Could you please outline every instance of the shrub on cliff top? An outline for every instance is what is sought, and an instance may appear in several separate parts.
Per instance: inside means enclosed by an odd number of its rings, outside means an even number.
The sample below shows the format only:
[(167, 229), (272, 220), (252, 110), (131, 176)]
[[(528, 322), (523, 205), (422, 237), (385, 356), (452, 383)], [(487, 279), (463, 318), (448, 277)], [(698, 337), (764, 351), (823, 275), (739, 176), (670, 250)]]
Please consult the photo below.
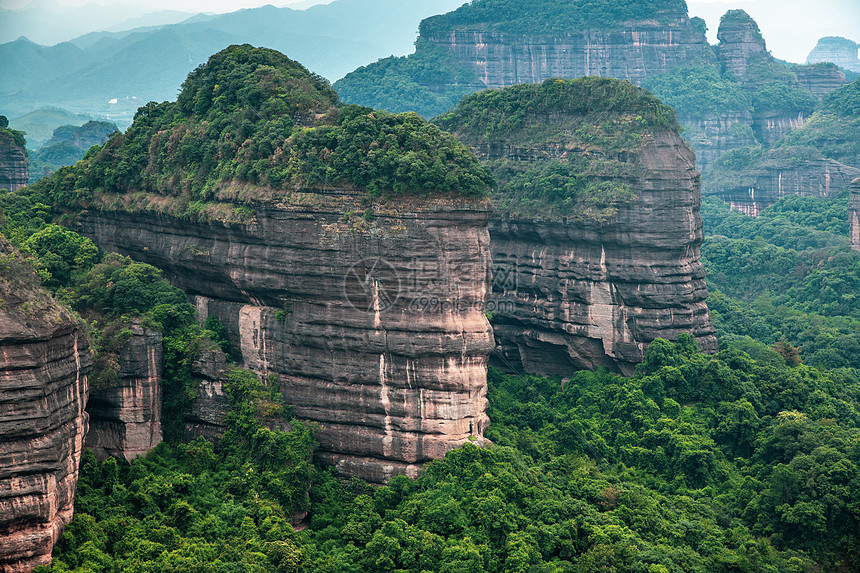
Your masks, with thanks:
[(546, 160), (528, 161), (494, 159), (488, 162), (499, 182), (499, 188), (491, 195), (496, 210), (529, 217), (571, 217), (582, 220), (604, 221), (614, 216), (620, 205), (634, 198), (633, 185), (640, 172), (633, 157), (639, 152), (648, 133), (663, 130), (678, 130), (675, 112), (650, 93), (627, 82), (613, 79), (591, 77), (574, 80), (551, 79), (536, 85), (518, 85), (500, 90), (489, 90), (468, 96), (451, 112), (434, 119), (441, 127), (454, 133), (470, 146), (479, 147), (486, 144), (528, 149)]
[[(616, 144), (629, 135), (636, 135), (652, 129), (680, 129), (674, 111), (649, 92), (639, 88), (628, 82), (609, 78), (587, 77), (573, 80), (549, 79), (540, 84), (520, 84), (500, 90), (487, 90), (465, 97), (453, 112), (438, 117), (433, 121), (444, 129), (458, 134), (463, 140), (471, 142), (484, 137), (491, 142), (507, 139), (512, 143), (521, 143), (523, 137), (545, 137), (559, 122), (534, 122), (536, 118), (557, 115), (582, 118), (586, 122), (600, 123)], [(573, 142), (579, 136), (587, 138), (587, 134), (565, 134)], [(532, 133), (538, 123), (543, 126), (538, 133)]]
[(188, 206), (215, 199), (218, 190), (236, 181), (287, 192), (294, 189), (341, 184), (367, 188), (372, 194), (453, 192), (480, 197), (493, 183), (492, 177), (465, 147), (448, 134), (414, 114), (395, 115), (356, 106), (342, 106), (328, 83), (277, 51), (234, 45), (215, 55), (189, 75), (176, 102), (150, 103), (139, 109), (127, 133), (114, 135), (102, 148), (90, 151), (79, 165), (62, 170), (43, 183), (58, 204), (71, 205), (97, 201), (101, 192), (124, 194), (142, 192), (174, 197), (171, 212), (190, 213)]
[(665, 11), (688, 13), (685, 0), (544, 0), (540, 2), (521, 0), (475, 0), (452, 12), (425, 19), (420, 26), (420, 34), (424, 36), (437, 33), (442, 33), (458, 28), (474, 28), (495, 30), (508, 33), (537, 35), (598, 29), (603, 30), (619, 28), (629, 21), (652, 19)]

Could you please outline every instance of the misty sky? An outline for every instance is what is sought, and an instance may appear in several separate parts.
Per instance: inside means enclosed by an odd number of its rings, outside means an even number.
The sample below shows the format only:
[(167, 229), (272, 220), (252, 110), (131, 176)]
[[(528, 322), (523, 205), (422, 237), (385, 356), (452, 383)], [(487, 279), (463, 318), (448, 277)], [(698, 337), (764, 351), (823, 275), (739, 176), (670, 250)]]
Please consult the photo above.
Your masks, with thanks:
[[(860, 0), (687, 0), (691, 15), (703, 17), (709, 25), (709, 40), (716, 44), (716, 32), (720, 16), (728, 9), (740, 8), (746, 10), (758, 23), (770, 49), (776, 57), (795, 62), (803, 62), (819, 37), (830, 35), (844, 36), (860, 42)], [(140, 14), (144, 8), (152, 11), (163, 10), (177, 10), (189, 12), (228, 12), (243, 8), (255, 7), (269, 3), (279, 6), (305, 7), (312, 4), (327, 3), (332, 0), (208, 0), (204, 2), (193, 0), (156, 0), (134, 1), (108, 0), (62, 0), (58, 3), (74, 6), (94, 3), (102, 5), (127, 5), (131, 13)], [(8, 9), (18, 9), (28, 5), (37, 4), (44, 0), (0, 0), (0, 7)]]

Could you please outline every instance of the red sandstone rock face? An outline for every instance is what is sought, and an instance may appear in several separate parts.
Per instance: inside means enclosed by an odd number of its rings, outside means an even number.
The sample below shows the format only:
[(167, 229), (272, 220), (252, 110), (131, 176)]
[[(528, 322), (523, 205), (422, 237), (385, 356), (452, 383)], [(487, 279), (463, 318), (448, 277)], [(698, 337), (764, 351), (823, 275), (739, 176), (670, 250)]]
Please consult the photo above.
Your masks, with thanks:
[(853, 180), (851, 187), (851, 195), (848, 212), (849, 216), (849, 231), (852, 249), (860, 251), (860, 178)]
[(129, 461), (146, 454), (162, 441), (161, 420), (161, 376), (163, 363), (162, 335), (160, 331), (136, 325), (131, 328), (132, 335), (120, 351), (119, 360), (120, 371), (116, 385), (109, 388), (95, 390), (90, 394), (87, 410), (90, 416), (89, 431), (86, 438), (86, 445), (101, 459), (111, 456), (123, 458)]
[(849, 185), (851, 181), (860, 176), (860, 169), (846, 165), (831, 159), (806, 160), (799, 165), (784, 167), (762, 167), (763, 172), (752, 181), (736, 187), (726, 188), (706, 188), (706, 194), (714, 194), (730, 204), (731, 208), (755, 217), (764, 209), (788, 195), (827, 197), (837, 193)]
[[(656, 338), (675, 339), (681, 332), (693, 333), (703, 351), (716, 351), (717, 346), (706, 303), (705, 271), (698, 257), (703, 236), (700, 206), (699, 172), (695, 170), (695, 156), (676, 133), (652, 133), (635, 161), (644, 169), (634, 187), (638, 199), (620, 206), (617, 215), (607, 222), (573, 221), (544, 221), (497, 216), (490, 222), (491, 248), (496, 273), (493, 284), (494, 330), (497, 343), (497, 356), (504, 366), (522, 367), (529, 372), (566, 375), (576, 369), (604, 367), (630, 375), (648, 344)], [(536, 161), (564, 157), (564, 153), (552, 148), (528, 150), (475, 148), (481, 159), (515, 158)]]
[(848, 82), (844, 73), (835, 65), (820, 64), (818, 65), (812, 65), (796, 66), (792, 68), (798, 79), (799, 86), (807, 89), (820, 99), (828, 93), (840, 87)]
[(27, 184), (29, 178), (28, 161), (26, 155), (25, 150), (17, 145), (9, 138), (0, 136), (0, 189), (6, 189), (11, 191), (15, 191)]
[(717, 48), (718, 57), (727, 71), (732, 74), (737, 81), (742, 81), (746, 76), (747, 68), (751, 62), (769, 58), (765, 42), (755, 21), (742, 10), (730, 10), (721, 21), (717, 36), (720, 42)]
[[(50, 562), (52, 548), (73, 514), (73, 499), (86, 429), (87, 375), (93, 363), (87, 341), (79, 325), (69, 313), (40, 288), (28, 264), (4, 265), (0, 277), (0, 392), (0, 572), (29, 572), (33, 567)], [(0, 238), (0, 257), (14, 252), (5, 240)]]
[(489, 31), (465, 29), (427, 36), (429, 40), (450, 50), (459, 62), (474, 70), (485, 87), (496, 88), (522, 83), (538, 83), (553, 77), (574, 78), (585, 76), (598, 76), (625, 79), (638, 84), (645, 77), (662, 73), (697, 59), (713, 60), (713, 55), (704, 35), (693, 28), (686, 13), (668, 13), (652, 21), (633, 22), (620, 30), (608, 32), (593, 30), (549, 36), (522, 36)]
[(679, 121), (685, 128), (684, 136), (696, 150), (696, 166), (702, 172), (707, 171), (721, 154), (727, 151), (755, 144), (756, 140), (753, 129), (753, 118), (749, 111), (739, 112), (735, 111), (721, 114), (701, 117), (687, 116), (679, 116)]
[(262, 374), (278, 374), (287, 403), (294, 405), (298, 416), (320, 422), (320, 459), (374, 482), (383, 482), (397, 473), (416, 474), (420, 464), (441, 455), (472, 436), (481, 437), (486, 426), (486, 363), (494, 341), (483, 311), (490, 267), (487, 203), (459, 198), (410, 199), (394, 208), (389, 205), (377, 208), (374, 223), (344, 219), (344, 213), (354, 208), (355, 194), (337, 190), (324, 193), (313, 206), (258, 206), (253, 223), (229, 226), (218, 222), (194, 223), (159, 215), (91, 211), (82, 217), (82, 230), (102, 248), (128, 254), (164, 269), (168, 278), (192, 294), (211, 299), (197, 303), (203, 318), (210, 312), (221, 319), (245, 364)]

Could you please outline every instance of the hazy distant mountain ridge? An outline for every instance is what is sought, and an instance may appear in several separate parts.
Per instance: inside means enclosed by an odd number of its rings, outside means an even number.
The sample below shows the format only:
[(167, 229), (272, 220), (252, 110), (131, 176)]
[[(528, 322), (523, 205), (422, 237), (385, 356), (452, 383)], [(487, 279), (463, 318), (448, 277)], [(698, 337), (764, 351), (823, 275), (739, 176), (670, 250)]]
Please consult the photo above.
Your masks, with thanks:
[[(462, 0), (429, 0), (425, 2), (403, 2), (399, 0), (336, 0), (330, 4), (313, 6), (302, 11), (268, 6), (209, 17), (194, 17), (183, 23), (119, 34), (101, 33), (50, 47), (40, 46), (23, 38), (0, 46), (0, 110), (9, 115), (21, 115), (39, 107), (54, 106), (100, 115), (112, 114), (110, 119), (126, 126), (137, 107), (151, 100), (160, 101), (176, 98), (176, 88), (188, 73), (214, 53), (231, 44), (245, 43), (277, 49), (303, 62), (314, 72), (333, 80), (362, 65), (385, 56), (410, 52), (421, 18), (457, 7)], [(138, 98), (122, 108), (123, 98)], [(109, 104), (116, 97), (117, 103)]]

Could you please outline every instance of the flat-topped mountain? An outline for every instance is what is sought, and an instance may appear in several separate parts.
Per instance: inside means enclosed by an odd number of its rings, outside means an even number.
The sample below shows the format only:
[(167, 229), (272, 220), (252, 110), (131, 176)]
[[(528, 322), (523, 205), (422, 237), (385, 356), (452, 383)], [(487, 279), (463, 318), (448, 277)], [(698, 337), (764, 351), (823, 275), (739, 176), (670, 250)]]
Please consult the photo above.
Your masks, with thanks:
[(377, 483), (399, 473), (416, 474), (419, 465), (470, 439), (480, 440), (486, 425), (486, 362), (492, 347), (491, 331), (483, 311), (490, 269), (487, 192), (494, 178), (459, 141), (414, 114), (394, 115), (355, 106), (343, 107), (327, 82), (278, 52), (244, 45), (225, 49), (189, 75), (176, 102), (144, 106), (127, 133), (114, 135), (102, 148), (43, 182), (60, 204), (81, 206), (80, 229), (103, 249), (128, 254), (162, 268), (168, 278), (195, 298), (201, 317), (218, 316), (243, 364), (265, 376), (278, 375), (284, 397), (300, 417), (319, 422), (320, 459)]
[(625, 81), (594, 78), (567, 81), (558, 79), (477, 93), (464, 99), (454, 111), (435, 121), (461, 139), (494, 171), (500, 186), (491, 194), (494, 210), (489, 229), (494, 268), (492, 321), (497, 345), (496, 359), (505, 367), (546, 374), (565, 374), (576, 369), (604, 367), (631, 374), (648, 344), (656, 338), (676, 339), (681, 332), (692, 333), (704, 350), (716, 351), (716, 341), (705, 301), (707, 291), (698, 249), (702, 241), (699, 182), (693, 154), (680, 138), (674, 112), (649, 93)]
[(415, 53), (405, 58), (391, 58), (360, 68), (334, 84), (344, 100), (396, 111), (415, 110), (429, 117), (449, 110), (464, 94), (486, 88), (538, 82), (554, 77), (605, 76), (639, 82), (643, 79), (701, 59), (712, 62), (714, 58), (705, 38), (703, 24), (690, 22), (684, 1), (669, 0), (629, 3), (607, 1), (559, 0), (537, 3), (521, 1), (477, 0), (447, 14), (428, 18), (422, 22)]

